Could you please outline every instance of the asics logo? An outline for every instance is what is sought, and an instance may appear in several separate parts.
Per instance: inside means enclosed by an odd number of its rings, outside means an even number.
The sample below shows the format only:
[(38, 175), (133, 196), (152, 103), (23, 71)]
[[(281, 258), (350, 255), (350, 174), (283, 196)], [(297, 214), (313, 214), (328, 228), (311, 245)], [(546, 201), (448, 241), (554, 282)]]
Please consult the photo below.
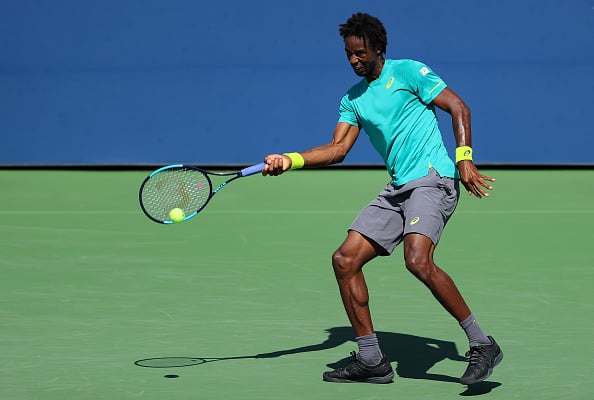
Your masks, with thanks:
[(415, 217), (410, 221), (410, 225), (414, 225), (416, 224), (420, 221), (420, 217)]
[(393, 78), (395, 77), (391, 77), (389, 81), (386, 85), (386, 89), (389, 89), (393, 84), (395, 79)]

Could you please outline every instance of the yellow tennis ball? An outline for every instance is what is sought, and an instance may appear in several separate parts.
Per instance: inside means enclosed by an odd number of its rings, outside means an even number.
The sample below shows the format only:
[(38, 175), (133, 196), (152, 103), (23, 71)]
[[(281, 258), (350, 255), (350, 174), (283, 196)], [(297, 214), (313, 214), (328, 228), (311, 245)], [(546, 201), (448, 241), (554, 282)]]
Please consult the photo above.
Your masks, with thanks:
[(185, 217), (184, 211), (180, 208), (174, 208), (170, 211), (169, 215), (171, 220), (175, 223), (179, 223), (183, 221)]

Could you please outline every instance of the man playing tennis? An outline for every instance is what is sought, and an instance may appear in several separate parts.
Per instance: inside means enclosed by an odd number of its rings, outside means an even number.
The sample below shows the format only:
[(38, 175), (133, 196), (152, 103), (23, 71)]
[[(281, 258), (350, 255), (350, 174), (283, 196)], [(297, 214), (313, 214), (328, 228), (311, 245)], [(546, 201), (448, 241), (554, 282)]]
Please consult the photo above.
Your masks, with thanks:
[[(403, 242), (405, 264), (408, 270), (424, 283), (443, 306), (459, 323), (469, 339), (469, 364), (459, 382), (471, 385), (486, 379), (503, 357), (502, 351), (492, 337), (485, 335), (451, 278), (434, 263), (433, 254), (444, 227), (456, 208), (460, 180), (469, 194), (478, 198), (487, 197), (493, 179), (480, 173), (472, 162), (470, 111), (464, 102), (427, 66), (417, 61), (385, 59), (387, 37), (383, 24), (375, 17), (358, 12), (340, 26), (339, 32), (344, 41), (347, 58), (356, 75), (364, 78), (348, 90), (341, 101), (339, 118), (331, 142), (299, 153), (271, 154), (265, 157), (264, 175), (277, 176), (290, 169), (325, 166), (343, 161), (363, 129), (384, 161), (392, 180), (359, 214), (350, 227), (345, 240), (332, 256), (332, 263), (344, 306), (355, 333), (359, 351), (348, 366), (323, 373), (324, 381), (384, 383), (392, 382), (394, 373), (389, 360), (381, 351), (374, 329), (368, 304), (369, 296), (362, 268), (368, 262), (378, 256), (389, 256), (398, 244)], [(456, 144), (456, 164), (449, 157), (438, 127), (435, 105), (451, 115)]]

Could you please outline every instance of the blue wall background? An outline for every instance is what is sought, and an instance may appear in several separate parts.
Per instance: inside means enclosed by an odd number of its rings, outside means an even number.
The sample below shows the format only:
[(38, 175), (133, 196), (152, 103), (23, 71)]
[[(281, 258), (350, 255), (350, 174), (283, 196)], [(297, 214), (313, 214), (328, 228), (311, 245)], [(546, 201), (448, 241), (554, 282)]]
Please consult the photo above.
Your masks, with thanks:
[[(592, 125), (594, 85), (594, 0), (517, 0), (403, 1), (303, 0), (286, 2), (264, 0), (211, 2), (182, 0), (0, 0), (0, 165), (107, 164), (162, 164), (180, 162), (214, 165), (247, 164), (258, 162), (269, 152), (299, 151), (329, 141), (338, 115), (338, 99), (357, 80), (346, 60), (337, 27), (355, 11), (366, 11), (382, 19), (389, 34), (388, 57), (418, 59), (433, 67), (472, 108), (475, 156), (478, 163), (543, 164), (593, 164), (594, 132)], [(380, 160), (363, 135), (345, 162), (349, 164), (380, 164)], [(449, 119), (442, 113), (440, 122), (449, 148), (454, 148)]]

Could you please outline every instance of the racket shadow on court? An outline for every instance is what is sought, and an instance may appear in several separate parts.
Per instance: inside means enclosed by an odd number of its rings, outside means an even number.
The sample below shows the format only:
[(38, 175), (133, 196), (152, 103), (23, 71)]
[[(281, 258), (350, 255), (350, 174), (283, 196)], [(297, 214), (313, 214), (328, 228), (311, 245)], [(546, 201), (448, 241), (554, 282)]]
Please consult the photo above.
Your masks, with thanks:
[[(427, 372), (436, 364), (447, 359), (466, 363), (466, 358), (459, 354), (455, 343), (448, 341), (400, 333), (377, 331), (377, 335), (383, 351), (395, 366), (396, 373), (402, 378), (431, 380), (444, 382), (459, 383), (459, 378), (441, 374)], [(134, 363), (139, 366), (154, 368), (167, 368), (193, 366), (215, 361), (219, 362), (229, 360), (274, 358), (294, 354), (326, 350), (337, 347), (345, 343), (352, 342), (355, 350), (356, 345), (351, 327), (334, 327), (326, 330), (328, 337), (324, 342), (296, 348), (282, 350), (248, 356), (237, 356), (213, 358), (191, 357), (164, 357), (139, 360)], [(478, 384), (469, 386), (462, 396), (470, 396), (484, 394), (501, 385), (500, 383), (486, 381)], [(333, 369), (346, 365), (350, 360), (350, 356), (326, 365)], [(461, 364), (461, 371), (465, 368), (465, 364)]]

